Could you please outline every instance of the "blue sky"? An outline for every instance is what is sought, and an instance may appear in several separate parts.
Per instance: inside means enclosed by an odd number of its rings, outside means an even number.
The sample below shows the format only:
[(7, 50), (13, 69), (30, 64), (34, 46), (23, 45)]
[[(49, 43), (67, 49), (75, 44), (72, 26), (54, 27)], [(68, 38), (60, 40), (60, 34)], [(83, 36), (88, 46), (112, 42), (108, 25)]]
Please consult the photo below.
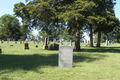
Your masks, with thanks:
[[(17, 3), (21, 2), (25, 3), (25, 0), (1, 0), (0, 3), (0, 17), (5, 14), (13, 14), (13, 12), (14, 4)], [(115, 7), (115, 11), (116, 17), (120, 19), (120, 0), (116, 0), (117, 3)]]
[(0, 3), (0, 17), (5, 14), (13, 14), (13, 10), (14, 6), (15, 3), (24, 2), (25, 4), (25, 0), (1, 0)]
[(117, 18), (119, 18), (120, 21), (120, 0), (116, 0), (117, 3), (114, 9), (115, 10), (115, 14)]

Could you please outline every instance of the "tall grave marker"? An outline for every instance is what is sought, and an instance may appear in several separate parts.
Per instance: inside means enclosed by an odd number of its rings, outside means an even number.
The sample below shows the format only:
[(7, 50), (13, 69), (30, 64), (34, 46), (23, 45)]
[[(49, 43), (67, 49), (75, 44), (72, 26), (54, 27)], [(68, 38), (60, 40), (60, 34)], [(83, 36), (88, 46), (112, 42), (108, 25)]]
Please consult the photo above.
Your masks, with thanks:
[(73, 47), (71, 46), (66, 46), (68, 45), (64, 46), (59, 46), (59, 55), (58, 66), (61, 67), (72, 67), (73, 65)]
[(72, 40), (70, 40), (70, 46), (72, 46)]
[(48, 49), (47, 40), (47, 38), (45, 38), (45, 43), (44, 41), (43, 49)]

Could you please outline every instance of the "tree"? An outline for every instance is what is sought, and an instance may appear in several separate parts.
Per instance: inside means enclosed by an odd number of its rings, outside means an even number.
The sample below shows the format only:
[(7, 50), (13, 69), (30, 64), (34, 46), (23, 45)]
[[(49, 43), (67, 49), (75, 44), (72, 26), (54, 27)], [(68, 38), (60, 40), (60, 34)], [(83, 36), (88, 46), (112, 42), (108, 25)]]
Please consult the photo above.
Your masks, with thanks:
[(0, 17), (0, 34), (4, 36), (6, 37), (4, 38), (12, 38), (13, 40), (13, 38), (17, 40), (19, 39), (21, 35), (20, 28), (19, 20), (14, 16), (7, 14), (6, 14)]
[(71, 22), (71, 24), (75, 32), (75, 48), (76, 50), (80, 50), (80, 31), (84, 24), (86, 20), (85, 16), (85, 12), (86, 13), (91, 10), (92, 10), (94, 6), (95, 8), (95, 3), (91, 1), (87, 2), (89, 1), (75, 0), (68, 0), (70, 1), (66, 0), (34, 0), (32, 1), (26, 0), (27, 2), (27, 4), (26, 5), (22, 3), (19, 3), (14, 5), (14, 9), (15, 15), (22, 18), (24, 22), (30, 22), (27, 24), (30, 24), (29, 27), (31, 26), (31, 27), (35, 26), (38, 27), (38, 26), (43, 29), (49, 29), (49, 30), (53, 28), (54, 26), (54, 29), (59, 29), (65, 26), (61, 25), (63, 26), (60, 25), (63, 24), (66, 22)]
[(27, 25), (22, 25), (21, 28), (21, 32), (22, 36), (21, 34), (20, 39), (24, 41), (27, 37), (27, 33), (28, 35), (30, 31), (28, 29)]
[(54, 30), (40, 30), (38, 35), (37, 35), (39, 40), (40, 40), (44, 41), (45, 37), (49, 37), (49, 40), (52, 41), (53, 41), (53, 39), (59, 40), (60, 36), (59, 38), (60, 34), (60, 31), (56, 29), (52, 29)]
[(116, 24), (117, 24), (112, 33), (113, 39), (115, 41), (119, 43), (120, 43), (120, 21), (118, 20), (117, 19)]
[(101, 41), (100, 40), (101, 36), (101, 32), (106, 33), (110, 32), (111, 31), (112, 31), (115, 26), (115, 21), (114, 23), (115, 17), (113, 8), (114, 6), (114, 4), (113, 0), (91, 0), (89, 1), (93, 1), (98, 5), (95, 11), (97, 12), (95, 12), (96, 18), (97, 21), (95, 21), (96, 23), (95, 27), (94, 25), (95, 29), (94, 32), (98, 32), (97, 48), (98, 47), (100, 47), (100, 43)]

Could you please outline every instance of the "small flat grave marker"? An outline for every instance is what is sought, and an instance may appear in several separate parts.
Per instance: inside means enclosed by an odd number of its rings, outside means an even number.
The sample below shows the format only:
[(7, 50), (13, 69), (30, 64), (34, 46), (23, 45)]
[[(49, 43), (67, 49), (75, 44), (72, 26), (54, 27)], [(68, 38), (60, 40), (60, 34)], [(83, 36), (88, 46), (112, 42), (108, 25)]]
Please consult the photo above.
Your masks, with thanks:
[(9, 45), (12, 46), (14, 45)]
[(59, 46), (59, 55), (58, 66), (61, 67), (72, 67), (73, 65), (73, 47), (71, 46), (66, 46), (68, 45), (64, 46)]

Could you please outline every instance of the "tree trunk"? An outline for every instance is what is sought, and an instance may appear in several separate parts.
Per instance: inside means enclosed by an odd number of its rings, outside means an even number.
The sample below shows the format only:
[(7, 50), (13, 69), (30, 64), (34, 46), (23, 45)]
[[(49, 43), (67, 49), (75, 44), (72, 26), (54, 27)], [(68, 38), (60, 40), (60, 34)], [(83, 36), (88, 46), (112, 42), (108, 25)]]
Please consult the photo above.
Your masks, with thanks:
[(75, 48), (78, 52), (80, 49), (80, 30), (77, 28), (75, 28)]
[(92, 29), (92, 25), (90, 24), (89, 23), (90, 27), (90, 47), (93, 47), (93, 36)]
[(101, 40), (100, 42), (101, 36), (101, 31), (99, 29), (98, 34), (98, 38), (96, 47), (100, 47), (100, 44)]
[(79, 51), (80, 49), (80, 27), (79, 23), (77, 19), (77, 17), (75, 18), (76, 20), (77, 27), (76, 25), (75, 30), (75, 50)]

